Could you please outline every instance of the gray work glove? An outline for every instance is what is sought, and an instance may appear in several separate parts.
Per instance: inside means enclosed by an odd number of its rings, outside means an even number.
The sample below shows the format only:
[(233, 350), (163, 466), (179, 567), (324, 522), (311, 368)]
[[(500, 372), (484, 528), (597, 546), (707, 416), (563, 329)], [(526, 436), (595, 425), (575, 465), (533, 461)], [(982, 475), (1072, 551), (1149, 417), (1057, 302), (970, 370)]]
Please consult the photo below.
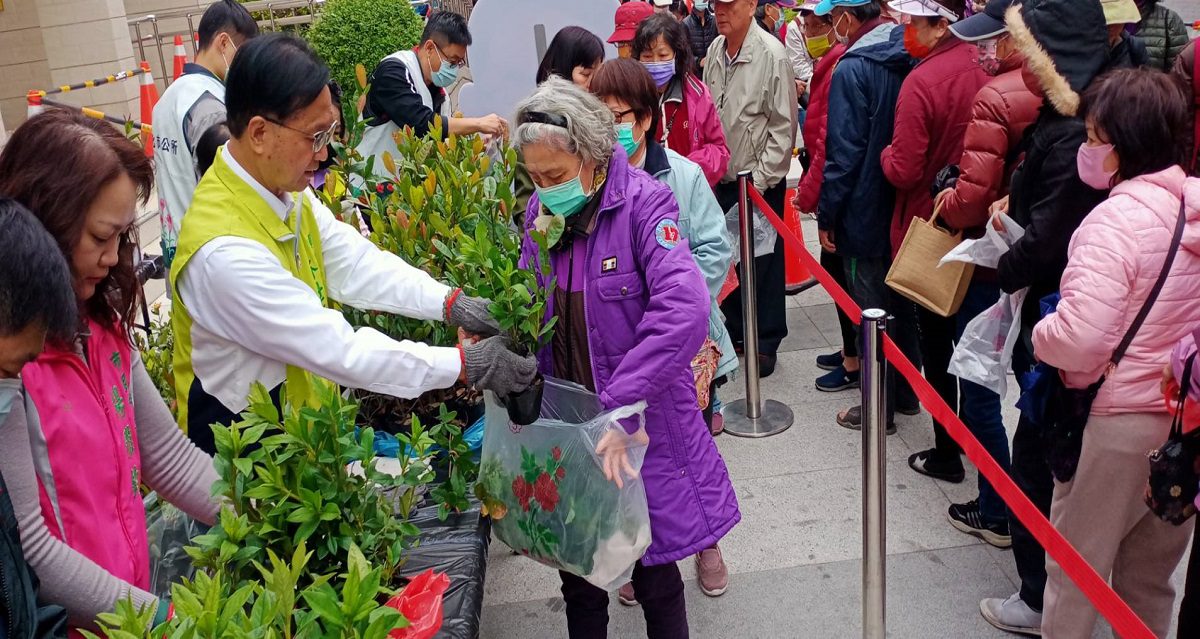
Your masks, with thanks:
[(489, 310), (490, 301), (479, 297), (471, 297), (464, 294), (461, 289), (456, 289), (447, 296), (445, 316), (446, 321), (452, 325), (460, 327), (470, 334), (485, 337), (499, 334), (500, 326), (492, 316)]
[(508, 349), (505, 338), (498, 336), (493, 336), (472, 344), (459, 346), (463, 354), (465, 382), (481, 390), (491, 390), (501, 396), (521, 392), (531, 385), (537, 373), (537, 362), (533, 356), (521, 356)]

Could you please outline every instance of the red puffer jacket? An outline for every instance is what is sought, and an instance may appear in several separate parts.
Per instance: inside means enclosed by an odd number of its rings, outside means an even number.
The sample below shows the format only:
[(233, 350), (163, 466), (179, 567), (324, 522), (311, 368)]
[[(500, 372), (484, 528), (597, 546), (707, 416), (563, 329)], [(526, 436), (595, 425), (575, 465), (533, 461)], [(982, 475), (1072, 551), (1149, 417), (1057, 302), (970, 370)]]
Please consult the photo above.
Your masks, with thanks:
[(1022, 58), (1015, 54), (1005, 63), (1001, 73), (986, 84), (975, 97), (964, 141), (964, 147), (959, 165), (960, 176), (954, 189), (943, 196), (940, 219), (949, 228), (966, 231), (972, 237), (979, 235), (989, 216), (988, 209), (991, 204), (1008, 193), (1009, 179), (1018, 159), (1017, 151), (1026, 127), (1036, 119), (1042, 100), (1027, 89), (1021, 77)]
[(933, 212), (932, 184), (937, 173), (948, 164), (957, 164), (961, 157), (964, 137), (975, 96), (990, 78), (977, 62), (978, 53), (975, 46), (948, 35), (913, 70), (904, 81), (897, 102), (892, 142), (880, 155), (884, 175), (896, 189), (896, 201), (891, 224), (891, 247), (895, 255), (913, 217), (928, 219)]
[(814, 212), (817, 208), (822, 181), (825, 158), (825, 143), (827, 126), (830, 82), (834, 68), (846, 50), (846, 46), (840, 43), (834, 45), (827, 53), (816, 62), (810, 86), (810, 98), (802, 131), (804, 144), (810, 156), (809, 170), (805, 172), (797, 188), (796, 209), (801, 212)]

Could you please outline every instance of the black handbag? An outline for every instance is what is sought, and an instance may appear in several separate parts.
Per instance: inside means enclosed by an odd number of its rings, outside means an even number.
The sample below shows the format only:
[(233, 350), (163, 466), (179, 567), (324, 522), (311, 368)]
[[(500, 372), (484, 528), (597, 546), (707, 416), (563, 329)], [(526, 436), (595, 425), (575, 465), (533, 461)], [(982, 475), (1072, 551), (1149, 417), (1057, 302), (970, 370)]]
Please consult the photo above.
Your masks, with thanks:
[(1170, 434), (1166, 442), (1157, 449), (1148, 453), (1150, 472), (1144, 500), (1151, 511), (1162, 520), (1178, 526), (1186, 522), (1196, 511), (1195, 500), (1200, 488), (1200, 429), (1185, 435), (1183, 431), (1183, 409), (1190, 383), (1192, 368), (1196, 355), (1192, 354), (1187, 360), (1179, 383), (1180, 391), (1178, 407), (1174, 416)]
[(1119, 363), (1149, 313), (1165, 282), (1180, 244), (1185, 223), (1185, 210), (1182, 198), (1171, 244), (1158, 277), (1146, 300), (1123, 337), (1104, 372), (1098, 380), (1083, 389), (1075, 389), (1066, 387), (1056, 369), (1049, 374), (1046, 413), (1043, 434), (1043, 442), (1047, 463), (1055, 479), (1061, 482), (1071, 481), (1076, 471), (1081, 452), (1085, 427), (1094, 401), (1107, 376)]

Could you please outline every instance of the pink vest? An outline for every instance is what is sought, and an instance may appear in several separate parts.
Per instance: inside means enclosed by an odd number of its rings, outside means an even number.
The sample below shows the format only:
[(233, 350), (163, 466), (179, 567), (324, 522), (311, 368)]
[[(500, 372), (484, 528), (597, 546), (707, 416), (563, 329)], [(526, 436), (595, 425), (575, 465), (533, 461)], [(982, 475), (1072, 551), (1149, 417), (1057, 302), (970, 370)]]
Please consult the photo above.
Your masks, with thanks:
[(43, 517), (51, 534), (122, 580), (144, 590), (151, 587), (145, 510), (140, 488), (141, 463), (130, 384), (132, 372), (131, 347), (116, 325), (107, 328), (89, 320), (91, 335), (87, 341), (87, 362), (71, 351), (51, 348), (21, 370), (24, 387), (37, 413), (29, 415), (30, 440), (39, 481)]

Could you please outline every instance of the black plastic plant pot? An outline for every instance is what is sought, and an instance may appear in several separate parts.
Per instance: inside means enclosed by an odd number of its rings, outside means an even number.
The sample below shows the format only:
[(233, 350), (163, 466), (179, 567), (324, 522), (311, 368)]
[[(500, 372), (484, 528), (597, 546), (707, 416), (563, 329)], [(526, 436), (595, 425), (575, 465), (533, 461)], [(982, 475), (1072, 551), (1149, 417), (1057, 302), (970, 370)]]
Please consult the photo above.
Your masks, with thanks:
[(515, 424), (523, 426), (531, 424), (539, 418), (541, 409), (544, 387), (544, 379), (539, 373), (531, 385), (522, 392), (510, 394), (501, 399), (505, 406), (510, 420)]

